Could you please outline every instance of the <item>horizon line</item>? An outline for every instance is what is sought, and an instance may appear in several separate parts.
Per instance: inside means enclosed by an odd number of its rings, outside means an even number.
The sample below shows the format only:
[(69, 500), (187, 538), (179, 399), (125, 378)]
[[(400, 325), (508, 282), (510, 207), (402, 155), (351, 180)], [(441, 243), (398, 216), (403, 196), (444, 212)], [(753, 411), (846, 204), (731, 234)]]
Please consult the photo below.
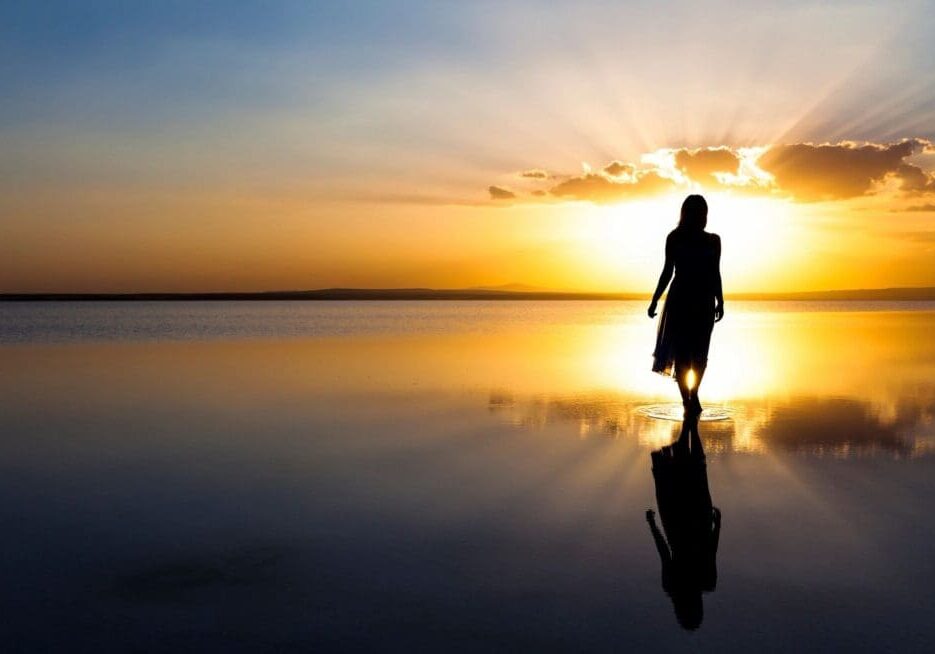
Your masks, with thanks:
[[(614, 291), (511, 290), (485, 287), (451, 288), (409, 287), (376, 288), (370, 287), (328, 287), (316, 289), (293, 290), (243, 291), (143, 292), (50, 292), (0, 293), (0, 302), (25, 301), (118, 301), (277, 300), (484, 300), (499, 299), (510, 300), (639, 300), (651, 298), (650, 292)], [(817, 291), (747, 292), (725, 293), (725, 299), (744, 301), (844, 300), (859, 301), (863, 300), (916, 301), (935, 300), (935, 286), (910, 287), (894, 287), (822, 290)]]

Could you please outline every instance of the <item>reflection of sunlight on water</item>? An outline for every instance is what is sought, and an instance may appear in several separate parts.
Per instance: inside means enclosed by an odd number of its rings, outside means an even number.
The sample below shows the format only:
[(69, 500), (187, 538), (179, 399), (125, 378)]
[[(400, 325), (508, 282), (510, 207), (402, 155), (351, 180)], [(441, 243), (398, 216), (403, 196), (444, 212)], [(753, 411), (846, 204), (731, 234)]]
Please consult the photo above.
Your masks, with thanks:
[[(935, 361), (935, 346), (928, 336), (935, 323), (931, 312), (765, 311), (753, 303), (728, 303), (728, 317), (715, 326), (707, 370), (699, 391), (703, 403), (725, 404), (806, 395), (821, 397), (855, 397), (871, 406), (882, 424), (898, 424), (902, 404), (927, 402)], [(573, 382), (579, 388), (609, 389), (649, 401), (678, 399), (674, 380), (649, 372), (655, 325), (639, 314), (616, 314), (612, 323), (576, 329), (565, 342), (578, 352), (562, 351), (561, 356), (572, 365), (562, 380), (564, 387)]]
[(769, 420), (769, 412), (767, 408), (750, 408), (746, 407), (737, 412), (734, 422), (734, 432), (732, 442), (732, 451), (751, 453), (762, 453), (765, 449), (764, 445), (758, 435)]
[[(264, 351), (262, 369), (274, 371), (279, 383), (261, 385), (283, 396), (283, 377), (293, 374), (300, 396), (351, 392), (356, 395), (446, 391), (489, 393), (492, 387), (503, 391), (490, 394), (489, 410), (517, 427), (537, 429), (555, 423), (574, 425), (578, 437), (611, 436), (655, 447), (672, 441), (671, 424), (637, 415), (637, 406), (679, 400), (675, 381), (650, 372), (655, 323), (646, 317), (644, 304), (607, 302), (559, 305), (527, 303), (516, 308), (518, 325), (507, 321), (500, 330), (393, 338), (340, 339), (282, 347), (281, 364), (269, 365), (271, 354)], [(765, 304), (728, 303), (728, 316), (714, 328), (709, 366), (699, 388), (703, 405), (729, 407), (733, 418), (704, 426), (706, 452), (760, 453), (775, 450), (823, 456), (888, 456), (907, 458), (932, 451), (935, 366), (935, 312), (843, 311), (786, 310)], [(238, 352), (238, 361), (251, 352)]]
[[(702, 398), (719, 404), (740, 398), (763, 397), (780, 387), (779, 377), (790, 364), (782, 360), (789, 352), (778, 345), (778, 339), (784, 335), (764, 333), (759, 324), (761, 317), (751, 313), (741, 313), (716, 326), (712, 341), (710, 362), (702, 383)], [(579, 364), (592, 385), (611, 388), (647, 398), (672, 396), (676, 389), (673, 380), (649, 372), (654, 325), (644, 320), (637, 322), (631, 318), (612, 326), (604, 326), (580, 333), (583, 357)]]
[(677, 437), (678, 424), (674, 424), (669, 421), (649, 419), (637, 433), (640, 446), (648, 450), (655, 450), (672, 443)]
[[(156, 344), (145, 346), (56, 348), (56, 365), (77, 365), (90, 356), (110, 375), (109, 386), (155, 399), (180, 396), (200, 406), (227, 406), (233, 399), (258, 406), (285, 402), (305, 406), (312, 397), (325, 406), (339, 398), (356, 397), (363, 412), (379, 398), (420, 398), (425, 394), (463, 395), (503, 390), (490, 395), (489, 408), (501, 419), (526, 429), (562, 422), (575, 425), (579, 437), (611, 436), (655, 447), (672, 441), (671, 423), (637, 415), (637, 406), (679, 400), (675, 382), (650, 371), (655, 324), (646, 317), (644, 303), (579, 303), (517, 303), (514, 314), (497, 304), (497, 330), (488, 324), (481, 331), (246, 343)], [(703, 426), (707, 452), (758, 453), (773, 450), (804, 452), (822, 456), (860, 456), (881, 453), (904, 458), (935, 452), (935, 342), (930, 337), (935, 325), (935, 311), (791, 311), (741, 303), (728, 303), (728, 317), (715, 327), (709, 367), (699, 387), (702, 404), (730, 408), (732, 419)], [(8, 349), (4, 355), (16, 369), (35, 366), (31, 351)], [(37, 375), (34, 390), (11, 378), (10, 389), (25, 396), (46, 392)], [(153, 382), (169, 376), (175, 381), (171, 386)], [(246, 367), (255, 372), (248, 379), (238, 373)]]
[[(935, 312), (842, 311), (776, 311), (738, 302), (730, 316), (714, 328), (709, 367), (699, 388), (703, 405), (728, 407), (733, 415), (721, 425), (702, 428), (708, 452), (763, 453), (774, 450), (835, 458), (884, 455), (902, 459), (934, 453), (935, 344), (928, 337), (935, 325)], [(655, 325), (635, 311), (620, 311), (609, 305), (608, 321), (569, 326), (557, 337), (535, 344), (527, 339), (528, 379), (536, 390), (535, 406), (522, 398), (531, 396), (522, 385), (504, 385), (516, 398), (509, 410), (510, 420), (527, 427), (560, 421), (575, 422), (582, 437), (598, 434), (633, 439), (650, 449), (672, 442), (671, 424), (638, 415), (636, 407), (679, 399), (674, 381), (649, 371)]]

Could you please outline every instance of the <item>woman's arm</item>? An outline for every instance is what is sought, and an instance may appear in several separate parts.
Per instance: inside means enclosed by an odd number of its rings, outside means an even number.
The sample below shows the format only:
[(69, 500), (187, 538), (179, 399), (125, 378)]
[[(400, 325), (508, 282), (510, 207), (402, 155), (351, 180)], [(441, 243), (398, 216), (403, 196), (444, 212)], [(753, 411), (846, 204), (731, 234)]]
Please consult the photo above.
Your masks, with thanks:
[(715, 322), (720, 321), (724, 315), (724, 304), (721, 275), (720, 270), (721, 242), (719, 237), (715, 236), (716, 240), (715, 275), (715, 295), (716, 299), (715, 310)]
[(646, 519), (648, 523), (659, 555), (664, 569), (671, 561), (671, 553), (664, 537), (657, 526), (655, 520), (655, 512), (650, 509), (646, 511)]
[(671, 242), (672, 238), (670, 234), (666, 241), (666, 251), (665, 262), (661, 273), (647, 313), (652, 318), (656, 316), (656, 310), (658, 301), (668, 285), (672, 278), (674, 270), (674, 266), (671, 249)]

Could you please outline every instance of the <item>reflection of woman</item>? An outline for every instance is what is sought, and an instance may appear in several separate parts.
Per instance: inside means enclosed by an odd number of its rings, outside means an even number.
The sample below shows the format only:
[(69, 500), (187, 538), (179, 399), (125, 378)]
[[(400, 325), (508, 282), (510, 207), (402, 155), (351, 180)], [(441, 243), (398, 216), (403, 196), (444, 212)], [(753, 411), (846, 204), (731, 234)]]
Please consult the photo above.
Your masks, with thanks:
[(706, 467), (696, 420), (685, 420), (678, 442), (652, 453), (657, 503), (664, 533), (659, 531), (653, 510), (647, 510), (646, 515), (662, 564), (662, 586), (671, 599), (679, 623), (686, 629), (695, 629), (700, 626), (703, 616), (702, 593), (714, 591), (717, 581), (716, 558), (720, 532), (721, 516), (719, 509), (713, 506), (708, 486)]
[(707, 203), (701, 195), (689, 195), (683, 202), (679, 224), (666, 238), (665, 263), (648, 311), (649, 317), (655, 317), (658, 300), (674, 276), (660, 318), (654, 355), (653, 371), (674, 376), (678, 384), (686, 414), (700, 414), (702, 409), (697, 391), (706, 367), (710, 340), (713, 324), (723, 317), (723, 296), (719, 266), (721, 247), (719, 236), (704, 231), (707, 220)]

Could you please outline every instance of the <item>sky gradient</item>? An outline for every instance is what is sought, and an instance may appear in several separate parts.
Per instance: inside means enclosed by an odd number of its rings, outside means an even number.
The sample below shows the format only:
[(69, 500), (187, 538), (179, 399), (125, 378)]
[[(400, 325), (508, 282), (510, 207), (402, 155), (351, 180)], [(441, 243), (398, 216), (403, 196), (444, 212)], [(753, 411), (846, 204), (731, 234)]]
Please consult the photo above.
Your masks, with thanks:
[(663, 242), (686, 192), (702, 191), (710, 203), (709, 228), (723, 236), (725, 292), (935, 285), (935, 69), (931, 67), (935, 3), (517, 2), (430, 2), (32, 2), (0, 9), (0, 292), (240, 291), (329, 287), (455, 287), (523, 283), (546, 288), (607, 291), (650, 291), (661, 266)]

